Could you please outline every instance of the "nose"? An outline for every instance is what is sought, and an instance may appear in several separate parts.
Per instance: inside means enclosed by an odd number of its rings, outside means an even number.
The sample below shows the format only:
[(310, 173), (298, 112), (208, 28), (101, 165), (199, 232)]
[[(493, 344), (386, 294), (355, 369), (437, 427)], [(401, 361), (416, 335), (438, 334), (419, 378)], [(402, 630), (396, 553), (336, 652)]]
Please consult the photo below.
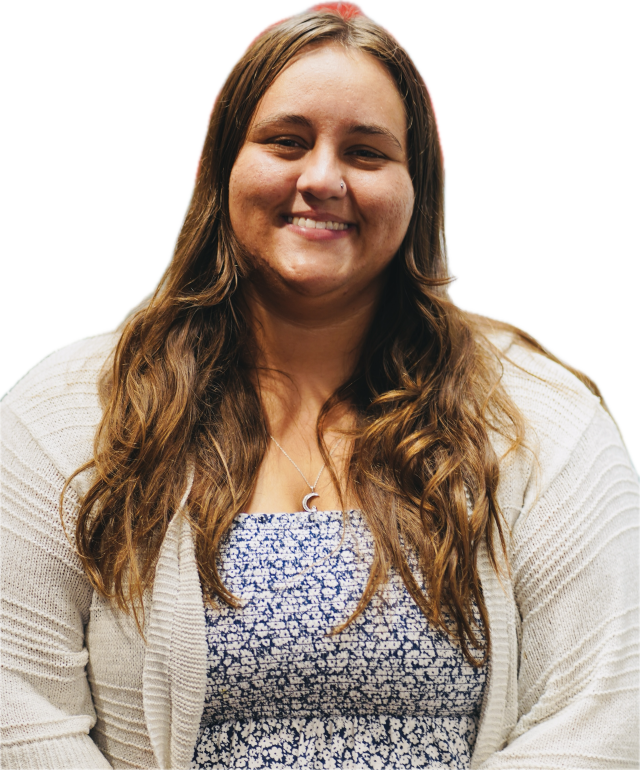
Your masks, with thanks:
[(335, 150), (327, 146), (316, 146), (304, 155), (301, 173), (297, 182), (297, 190), (304, 195), (309, 195), (319, 200), (326, 200), (332, 198), (342, 198), (346, 193), (346, 185), (343, 179), (343, 171), (342, 164)]

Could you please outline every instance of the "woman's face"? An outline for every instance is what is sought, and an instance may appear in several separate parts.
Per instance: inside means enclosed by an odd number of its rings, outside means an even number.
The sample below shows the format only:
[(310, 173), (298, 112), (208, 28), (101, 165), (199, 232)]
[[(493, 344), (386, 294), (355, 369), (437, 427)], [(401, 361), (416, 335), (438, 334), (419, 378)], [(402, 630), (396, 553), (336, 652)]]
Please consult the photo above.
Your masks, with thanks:
[(333, 44), (310, 47), (284, 69), (265, 94), (256, 111), (245, 142), (232, 169), (230, 181), (230, 217), (235, 234), (248, 251), (261, 284), (294, 291), (309, 298), (339, 296), (344, 299), (378, 290), (384, 272), (403, 240), (413, 210), (414, 195), (407, 162), (406, 121), (402, 101), (393, 80), (382, 64), (371, 56)]

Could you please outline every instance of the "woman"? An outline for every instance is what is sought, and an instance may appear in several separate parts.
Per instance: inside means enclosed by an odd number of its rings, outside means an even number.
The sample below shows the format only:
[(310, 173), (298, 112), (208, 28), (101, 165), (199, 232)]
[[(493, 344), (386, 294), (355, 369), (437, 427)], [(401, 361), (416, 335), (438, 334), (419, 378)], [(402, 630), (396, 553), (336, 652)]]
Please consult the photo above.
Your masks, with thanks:
[(351, 5), (322, 6), (276, 25), (256, 40), (232, 72), (214, 107), (192, 202), (169, 269), (153, 298), (129, 319), (120, 334), (86, 340), (49, 357), (4, 399), (5, 514), (4, 762), (6, 767), (624, 767), (637, 761), (634, 538), (639, 484), (618, 433), (590, 382), (562, 366), (522, 332), (465, 314), (448, 300), (443, 224), (443, 172), (434, 116), (425, 86), (402, 47)]

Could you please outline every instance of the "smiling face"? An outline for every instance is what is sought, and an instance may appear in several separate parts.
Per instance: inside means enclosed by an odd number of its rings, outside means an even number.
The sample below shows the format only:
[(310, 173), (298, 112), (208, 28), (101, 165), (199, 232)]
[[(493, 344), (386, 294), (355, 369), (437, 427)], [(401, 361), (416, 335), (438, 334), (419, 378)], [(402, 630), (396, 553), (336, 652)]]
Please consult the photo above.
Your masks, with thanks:
[(407, 162), (406, 121), (402, 100), (388, 71), (372, 56), (331, 43), (310, 47), (285, 68), (262, 98), (231, 173), (229, 199), (230, 218), (235, 234), (251, 256), (253, 269), (252, 282), (261, 287), (297, 293), (307, 298), (338, 296), (345, 298), (379, 293), (383, 273), (401, 244), (413, 211), (414, 194)]

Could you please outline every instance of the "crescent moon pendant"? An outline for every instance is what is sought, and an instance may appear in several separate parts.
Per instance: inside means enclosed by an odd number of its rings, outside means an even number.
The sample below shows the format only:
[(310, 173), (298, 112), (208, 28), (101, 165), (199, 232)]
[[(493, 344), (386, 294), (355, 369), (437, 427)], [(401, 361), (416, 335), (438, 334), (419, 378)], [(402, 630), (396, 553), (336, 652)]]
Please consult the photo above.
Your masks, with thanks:
[(304, 510), (307, 512), (317, 512), (317, 507), (315, 506), (309, 507), (308, 502), (311, 499), (315, 497), (319, 497), (319, 493), (311, 492), (304, 497), (302, 502)]

